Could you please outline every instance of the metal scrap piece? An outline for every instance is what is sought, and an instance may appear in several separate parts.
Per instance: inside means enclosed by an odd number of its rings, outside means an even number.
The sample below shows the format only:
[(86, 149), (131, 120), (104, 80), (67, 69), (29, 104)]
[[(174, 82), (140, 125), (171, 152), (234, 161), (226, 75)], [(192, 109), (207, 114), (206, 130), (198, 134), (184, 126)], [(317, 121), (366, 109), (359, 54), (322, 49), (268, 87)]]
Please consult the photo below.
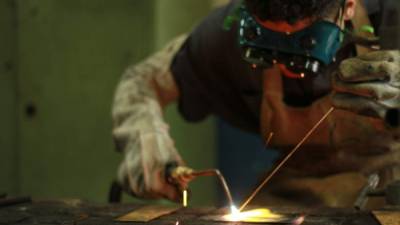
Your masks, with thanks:
[(145, 206), (120, 217), (116, 219), (116, 221), (125, 222), (147, 222), (172, 213), (176, 211), (182, 207), (180, 206), (169, 206), (157, 205), (153, 205), (151, 206)]
[(380, 223), (382, 225), (400, 225), (400, 212), (398, 211), (374, 211), (372, 212), (375, 217)]

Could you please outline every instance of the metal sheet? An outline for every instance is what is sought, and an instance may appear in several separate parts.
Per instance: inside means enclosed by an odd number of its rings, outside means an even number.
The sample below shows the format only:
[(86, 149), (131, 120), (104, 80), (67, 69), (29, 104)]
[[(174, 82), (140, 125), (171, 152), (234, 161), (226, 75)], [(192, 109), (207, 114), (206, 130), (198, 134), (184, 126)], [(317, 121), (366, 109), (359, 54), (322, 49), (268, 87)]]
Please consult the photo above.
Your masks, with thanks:
[(151, 206), (145, 206), (129, 213), (116, 219), (117, 221), (124, 222), (147, 222), (172, 213), (176, 211), (182, 207), (180, 206), (170, 206), (155, 205)]
[(297, 218), (298, 217), (292, 216), (288, 217), (276, 218), (245, 218), (239, 221), (235, 220), (231, 220), (223, 216), (219, 215), (213, 215), (211, 216), (206, 216), (201, 218), (201, 219), (210, 221), (223, 222), (233, 222), (252, 223), (265, 223), (284, 224), (292, 224), (296, 222)]
[(291, 215), (287, 215), (277, 214), (272, 212), (267, 209), (255, 209), (237, 214), (215, 215), (208, 215), (201, 218), (201, 219), (205, 220), (221, 222), (233, 222), (256, 223), (264, 223), (295, 224), (301, 224), (305, 218), (301, 216)]
[(382, 225), (400, 225), (400, 212), (398, 211), (373, 211), (373, 214), (380, 223)]

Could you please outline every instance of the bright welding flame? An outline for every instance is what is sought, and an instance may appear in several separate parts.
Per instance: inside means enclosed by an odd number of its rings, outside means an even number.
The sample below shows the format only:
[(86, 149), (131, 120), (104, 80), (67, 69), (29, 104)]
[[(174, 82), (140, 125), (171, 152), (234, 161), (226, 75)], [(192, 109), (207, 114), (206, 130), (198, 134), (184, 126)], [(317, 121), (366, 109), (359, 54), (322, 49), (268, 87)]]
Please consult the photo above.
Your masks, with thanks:
[(242, 212), (241, 212), (235, 208), (237, 207), (231, 206), (231, 214), (225, 215), (224, 218), (228, 221), (237, 222), (241, 221), (250, 222), (255, 222), (259, 221), (263, 219), (278, 219), (282, 217), (281, 215), (273, 213), (268, 209), (261, 208)]
[(239, 214), (240, 212), (235, 205), (231, 205), (230, 209), (231, 207), (231, 214)]

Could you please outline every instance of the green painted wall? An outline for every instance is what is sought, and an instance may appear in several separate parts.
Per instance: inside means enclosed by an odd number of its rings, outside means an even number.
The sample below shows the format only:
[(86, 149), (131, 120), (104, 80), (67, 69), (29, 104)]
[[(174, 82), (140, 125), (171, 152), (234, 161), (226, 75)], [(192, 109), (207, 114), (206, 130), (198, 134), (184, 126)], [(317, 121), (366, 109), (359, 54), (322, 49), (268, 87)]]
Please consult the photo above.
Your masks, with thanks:
[[(215, 124), (213, 119), (209, 119), (203, 123), (193, 124), (185, 123), (176, 110), (176, 104), (174, 104), (166, 110), (166, 119), (171, 125), (171, 136), (175, 139), (178, 150), (189, 166), (196, 169), (215, 168), (216, 164), (216, 140)], [(156, 8), (157, 12), (156, 15), (156, 47), (159, 48), (177, 35), (190, 31), (194, 25), (200, 21), (210, 10), (210, 1), (206, 0), (158, 0)], [(193, 181), (190, 186), (192, 192), (191, 205), (210, 205), (214, 204), (216, 197), (216, 180), (212, 178), (200, 178)]]
[[(153, 28), (142, 21), (144, 17), (152, 24), (153, 2), (148, 0), (144, 1), (118, 0), (66, 0), (62, 1), (46, 0), (18, 0), (19, 27), (18, 31), (19, 37), (18, 42), (20, 99), (19, 103), (20, 143), (20, 162), (21, 194), (31, 194), (35, 197), (55, 198), (60, 197), (77, 197), (97, 201), (105, 201), (111, 180), (115, 177), (120, 155), (115, 153), (110, 134), (111, 130), (110, 107), (115, 87), (123, 70), (127, 65), (144, 57), (152, 48)], [(29, 117), (25, 112), (29, 103), (36, 107), (36, 115)]]
[[(27, 194), (37, 198), (80, 198), (101, 202), (105, 202), (110, 183), (114, 178), (121, 155), (115, 152), (111, 137), (110, 107), (116, 85), (123, 71), (127, 66), (144, 58), (160, 47), (177, 34), (189, 30), (195, 22), (208, 12), (210, 6), (209, 1), (199, 0), (148, 0), (144, 1), (118, 0), (0, 0), (0, 148), (2, 154), (0, 158), (0, 189), (12, 194)], [(168, 108), (166, 116), (171, 125), (171, 131), (179, 150), (190, 165), (196, 168), (215, 167), (215, 145), (213, 120), (197, 125), (189, 125), (182, 121), (173, 106)], [(215, 197), (215, 182), (211, 179), (203, 178), (192, 185), (194, 195), (192, 205), (212, 204)]]
[(17, 69), (15, 56), (17, 46), (16, 39), (17, 35), (16, 30), (15, 6), (11, 0), (0, 0), (0, 154), (0, 192), (6, 192), (12, 194), (16, 193), (18, 184), (17, 173), (17, 151), (16, 140), (17, 136), (16, 111), (16, 67)]

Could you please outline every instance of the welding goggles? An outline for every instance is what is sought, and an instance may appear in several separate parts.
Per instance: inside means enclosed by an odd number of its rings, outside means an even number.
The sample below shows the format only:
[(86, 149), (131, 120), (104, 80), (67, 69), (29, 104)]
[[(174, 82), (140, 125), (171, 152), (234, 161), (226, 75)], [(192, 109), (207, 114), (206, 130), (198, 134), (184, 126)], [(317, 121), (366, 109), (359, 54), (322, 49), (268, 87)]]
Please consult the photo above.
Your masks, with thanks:
[(274, 31), (267, 28), (257, 21), (243, 6), (240, 10), (239, 25), (239, 43), (243, 50), (243, 58), (254, 67), (270, 67), (275, 64), (277, 64), (286, 71), (284, 74), (292, 78), (299, 78), (307, 76), (315, 76), (323, 72), (325, 67), (335, 61), (335, 56), (341, 45), (342, 39), (342, 31), (339, 26), (331, 22), (325, 21), (318, 21), (303, 29), (292, 33), (287, 33)]

